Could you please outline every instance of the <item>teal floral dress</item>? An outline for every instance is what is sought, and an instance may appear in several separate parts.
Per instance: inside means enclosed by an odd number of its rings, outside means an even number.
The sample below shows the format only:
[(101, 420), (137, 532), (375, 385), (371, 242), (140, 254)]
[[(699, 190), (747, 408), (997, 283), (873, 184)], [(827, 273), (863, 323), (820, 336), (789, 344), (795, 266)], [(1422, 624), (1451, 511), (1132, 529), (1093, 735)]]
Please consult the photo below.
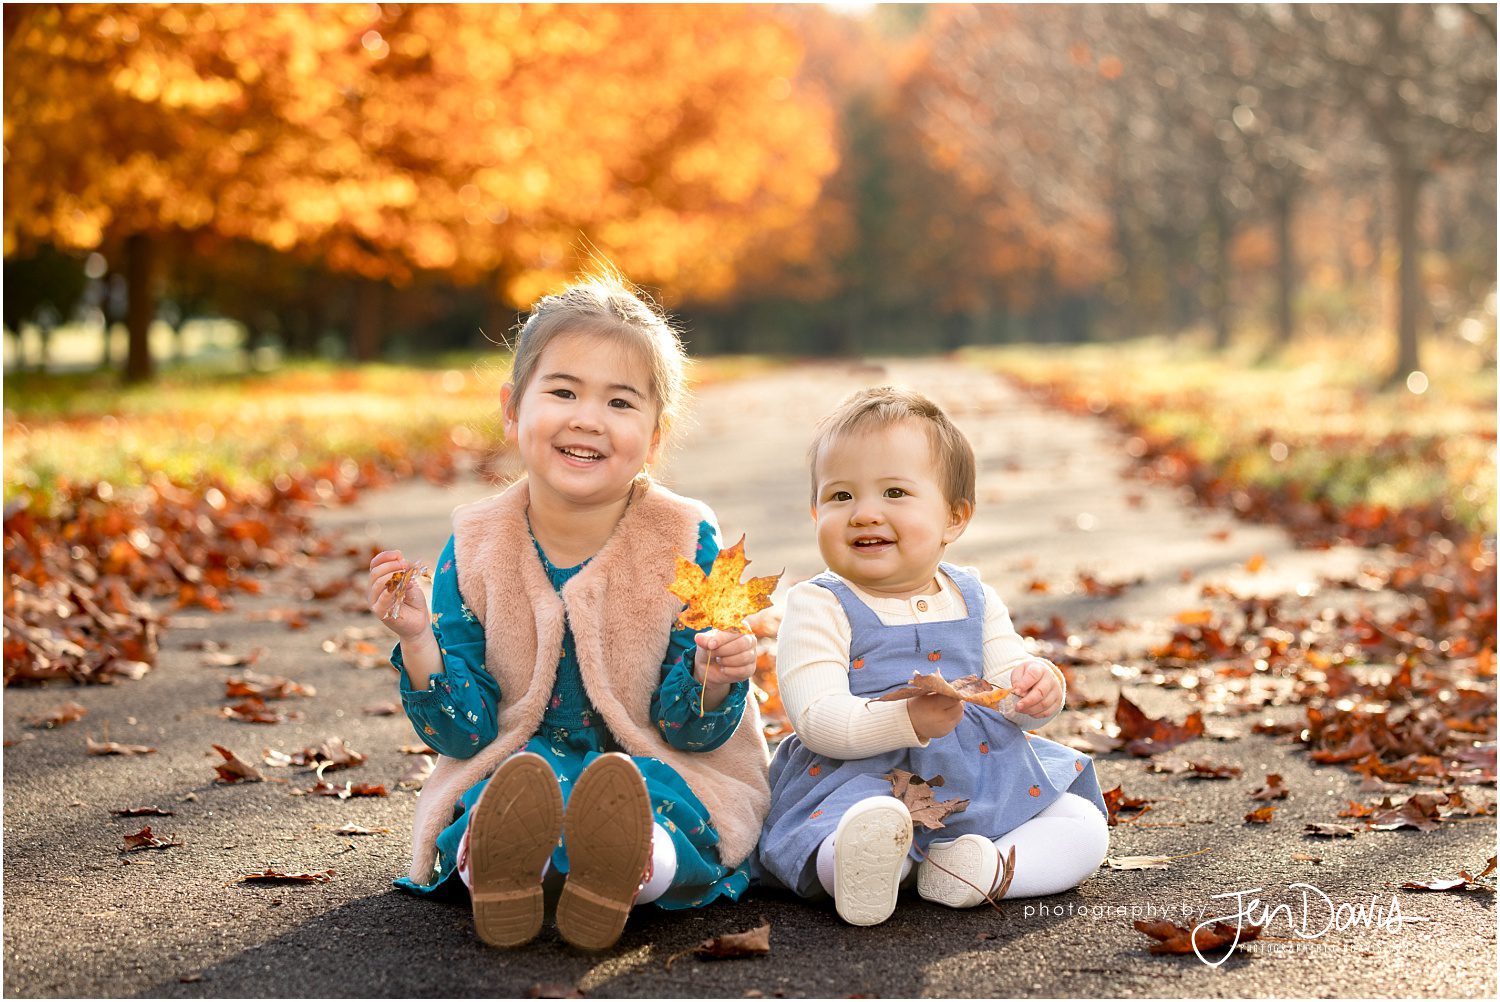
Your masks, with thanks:
[[(444, 670), (432, 676), (426, 690), (411, 689), (398, 644), (390, 659), (400, 671), (401, 698), (408, 718), (430, 747), (450, 757), (469, 758), (497, 737), (498, 681), (486, 670), (484, 630), (459, 593), (453, 541), (450, 536), (433, 581), (432, 612)], [(736, 901), (749, 883), (748, 862), (732, 870), (720, 862), (717, 848), (719, 837), (706, 808), (677, 772), (657, 758), (633, 757), (644, 778), (657, 823), (672, 836), (678, 866), (671, 886), (654, 904), (667, 909), (697, 908), (722, 896)], [(556, 773), (565, 803), (578, 776), (597, 756), (619, 749), (584, 688), (570, 628), (564, 635), (555, 685), (538, 730), (524, 748), (543, 757)], [(718, 709), (699, 716), (701, 686), (691, 675), (697, 630), (674, 630), (651, 711), (665, 742), (681, 750), (710, 751), (731, 737), (743, 712), (749, 684), (737, 682)], [(456, 856), (472, 810), (487, 782), (486, 778), (467, 790), (456, 805), (454, 818), (437, 839), (438, 871), (432, 883), (423, 885), (403, 876), (395, 885), (420, 894), (457, 894), (463, 887), (456, 873)], [(701, 523), (696, 560), (707, 574), (720, 548), (713, 524)], [(558, 591), (588, 563), (569, 568), (553, 567), (539, 547), (535, 549), (554, 589)], [(550, 861), (558, 873), (568, 872), (566, 846), (560, 842)]]

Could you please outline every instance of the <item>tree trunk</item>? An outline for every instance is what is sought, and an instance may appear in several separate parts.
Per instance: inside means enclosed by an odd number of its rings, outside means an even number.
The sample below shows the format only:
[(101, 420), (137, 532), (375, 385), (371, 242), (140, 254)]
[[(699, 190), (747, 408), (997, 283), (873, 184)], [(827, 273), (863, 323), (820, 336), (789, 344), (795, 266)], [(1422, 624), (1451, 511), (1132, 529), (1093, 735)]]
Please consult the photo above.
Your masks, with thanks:
[(374, 361), (379, 357), (382, 345), (382, 312), (385, 300), (383, 283), (371, 279), (359, 278), (355, 280), (351, 347), (354, 359), (361, 362)]
[(1397, 361), (1390, 378), (1392, 383), (1403, 381), (1407, 375), (1420, 368), (1419, 335), (1418, 327), (1421, 299), (1420, 278), (1418, 264), (1419, 247), (1417, 217), (1421, 185), (1424, 179), (1420, 170), (1399, 160), (1395, 172), (1396, 227), (1399, 255), (1397, 323)]
[(1212, 286), (1211, 314), (1214, 333), (1214, 348), (1222, 352), (1229, 347), (1232, 335), (1231, 306), (1230, 302), (1231, 272), (1230, 249), (1232, 241), (1232, 225), (1227, 208), (1218, 197), (1211, 200), (1212, 207), (1214, 249), (1213, 253), (1214, 271)]
[(1283, 180), (1278, 186), (1273, 202), (1274, 220), (1277, 250), (1276, 341), (1277, 345), (1284, 348), (1291, 343), (1294, 331), (1293, 306), (1296, 290), (1296, 267), (1292, 228), (1294, 201), (1294, 189), (1291, 183)]
[(153, 361), (150, 354), (149, 331), (155, 315), (153, 280), (155, 246), (149, 236), (137, 233), (127, 239), (125, 249), (126, 259), (128, 344), (124, 380), (128, 385), (151, 381), (153, 374)]

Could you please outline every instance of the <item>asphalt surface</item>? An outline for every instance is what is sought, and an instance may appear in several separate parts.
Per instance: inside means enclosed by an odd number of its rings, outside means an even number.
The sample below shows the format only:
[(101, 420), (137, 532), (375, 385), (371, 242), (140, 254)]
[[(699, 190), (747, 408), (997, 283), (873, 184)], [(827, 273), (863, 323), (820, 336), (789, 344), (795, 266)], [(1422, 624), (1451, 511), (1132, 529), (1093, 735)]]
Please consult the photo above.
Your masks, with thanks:
[[(755, 889), (742, 901), (685, 913), (639, 909), (616, 948), (595, 956), (566, 947), (549, 928), (527, 948), (492, 951), (474, 937), (466, 905), (417, 899), (389, 886), (406, 868), (413, 793), (394, 789), (413, 759), (399, 749), (415, 739), (403, 716), (369, 716), (364, 708), (397, 700), (389, 667), (358, 668), (323, 642), (373, 624), (354, 591), (321, 603), (303, 599), (302, 589), (340, 577), (363, 580), (364, 556), (331, 558), (267, 575), (263, 595), (238, 598), (232, 613), (174, 615), (157, 668), (141, 680), (107, 687), (11, 690), (4, 697), (4, 991), (14, 997), (524, 997), (545, 985), (616, 997), (1272, 997), (1494, 997), (1496, 930), (1493, 894), (1399, 892), (1400, 882), (1474, 872), (1496, 849), (1493, 816), (1422, 832), (1368, 832), (1334, 842), (1301, 835), (1305, 821), (1333, 821), (1347, 799), (1370, 799), (1346, 770), (1314, 766), (1287, 741), (1247, 733), (1252, 717), (1208, 716), (1209, 730), (1233, 737), (1183, 745), (1186, 755), (1241, 765), (1243, 777), (1216, 783), (1148, 773), (1144, 762), (1121, 755), (1095, 756), (1102, 784), (1160, 800), (1144, 824), (1113, 828), (1111, 854), (1184, 856), (1163, 870), (1101, 870), (1072, 893), (962, 913), (906, 898), (888, 923), (865, 930), (842, 925), (830, 908)], [(704, 390), (661, 478), (716, 508), (728, 540), (747, 532), (752, 574), (786, 569), (783, 586), (820, 570), (808, 515), (804, 454), (814, 421), (852, 387), (885, 379), (912, 383), (948, 404), (980, 454), (980, 511), (949, 558), (978, 566), (1008, 601), (1017, 622), (1121, 619), (1141, 628), (1116, 635), (1125, 646), (1200, 602), (1204, 582), (1277, 593), (1380, 557), (1364, 551), (1296, 552), (1282, 533), (1190, 507), (1175, 491), (1120, 479), (1127, 462), (1121, 441), (1100, 423), (1044, 411), (993, 378), (930, 360), (875, 366), (806, 366)], [(494, 490), (468, 478), (450, 490), (410, 483), (319, 514), (319, 524), (356, 545), (396, 546), (431, 562), (446, 538), (451, 507)], [(297, 768), (264, 768), (273, 783), (215, 784), (216, 743), (259, 763), (262, 749), (296, 750), (341, 736), (369, 761), (329, 780), (386, 783), (389, 798), (293, 797), (315, 777)], [(1263, 940), (1214, 967), (1194, 957), (1153, 957), (1131, 920), (1159, 917), (1187, 925), (1254, 899), (1284, 908)], [(301, 716), (270, 727), (223, 720), (223, 681), (237, 670), (203, 667), (197, 644), (208, 638), (235, 652), (265, 648), (254, 670), (315, 686), (317, 695), (276, 705)], [(1108, 718), (1120, 689), (1151, 713), (1182, 717), (1191, 706), (1181, 694), (1153, 684), (1127, 659), (1120, 670), (1082, 668), (1079, 689), (1109, 703), (1086, 712)], [(761, 924), (771, 922), (771, 956), (739, 960), (669, 959), (704, 939)], [(1241, 822), (1265, 773), (1281, 773), (1292, 793), (1266, 827)], [(234, 879), (269, 867), (288, 872), (335, 871), (326, 884), (252, 885)], [(1109, 581), (1145, 576), (1115, 599), (1091, 598), (1067, 587), (1083, 570)], [(23, 722), (71, 698), (90, 710), (85, 720), (46, 732)], [(88, 757), (83, 740), (107, 737), (159, 749), (139, 757)], [(181, 846), (123, 853), (120, 838), (146, 822)], [(299, 631), (263, 616), (287, 608), (324, 613)], [(150, 804), (175, 811), (170, 818), (115, 818), (111, 810)], [(346, 823), (388, 833), (338, 835)], [(1270, 716), (1300, 720), (1299, 707), (1278, 707)], [(1259, 553), (1266, 569), (1252, 576), (1244, 563)]]

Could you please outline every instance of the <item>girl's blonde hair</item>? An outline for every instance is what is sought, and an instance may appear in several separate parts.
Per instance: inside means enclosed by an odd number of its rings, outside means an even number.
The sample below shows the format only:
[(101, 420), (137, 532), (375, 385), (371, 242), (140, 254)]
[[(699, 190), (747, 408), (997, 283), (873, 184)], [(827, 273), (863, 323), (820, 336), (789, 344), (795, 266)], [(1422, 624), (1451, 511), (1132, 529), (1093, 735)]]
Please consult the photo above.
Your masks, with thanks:
[(559, 293), (543, 297), (534, 306), (516, 335), (510, 378), (513, 387), (510, 406), (513, 410), (535, 373), (547, 345), (557, 336), (581, 334), (620, 339), (636, 348), (647, 362), (650, 378), (650, 395), (657, 409), (656, 426), (665, 435), (680, 412), (686, 393), (686, 371), (688, 360), (679, 335), (667, 317), (648, 296), (611, 270), (584, 278)]

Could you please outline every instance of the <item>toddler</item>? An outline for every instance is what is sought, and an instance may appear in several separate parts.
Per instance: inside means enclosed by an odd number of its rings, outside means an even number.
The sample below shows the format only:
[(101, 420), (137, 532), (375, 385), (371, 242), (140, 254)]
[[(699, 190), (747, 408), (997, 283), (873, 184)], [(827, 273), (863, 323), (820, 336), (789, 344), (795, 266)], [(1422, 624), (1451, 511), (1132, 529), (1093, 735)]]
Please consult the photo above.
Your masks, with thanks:
[[(875, 925), (888, 918), (913, 867), (920, 897), (959, 909), (982, 904), (1005, 879), (1004, 858), (1014, 848), (1016, 867), (1005, 898), (1052, 894), (1071, 888), (1098, 868), (1108, 849), (1107, 811), (1089, 757), (1029, 733), (1054, 718), (1064, 702), (1064, 677), (1053, 664), (1030, 655), (1001, 601), (973, 570), (943, 563), (945, 548), (964, 533), (976, 500), (973, 449), (943, 411), (919, 393), (884, 386), (856, 392), (821, 423), (810, 451), (817, 541), (829, 570), (790, 589), (779, 640), (779, 692), (796, 732), (780, 745), (771, 765), (771, 808), (762, 833), (759, 861), (776, 880), (803, 896), (832, 895), (838, 915), (853, 925)], [(937, 671), (950, 680), (975, 674), (1014, 693), (1001, 712), (939, 695), (878, 703), (877, 696), (907, 685), (913, 674)], [(966, 809), (946, 816), (943, 830), (914, 832), (910, 814), (885, 777), (894, 768), (945, 781), (937, 797), (970, 801)]]

